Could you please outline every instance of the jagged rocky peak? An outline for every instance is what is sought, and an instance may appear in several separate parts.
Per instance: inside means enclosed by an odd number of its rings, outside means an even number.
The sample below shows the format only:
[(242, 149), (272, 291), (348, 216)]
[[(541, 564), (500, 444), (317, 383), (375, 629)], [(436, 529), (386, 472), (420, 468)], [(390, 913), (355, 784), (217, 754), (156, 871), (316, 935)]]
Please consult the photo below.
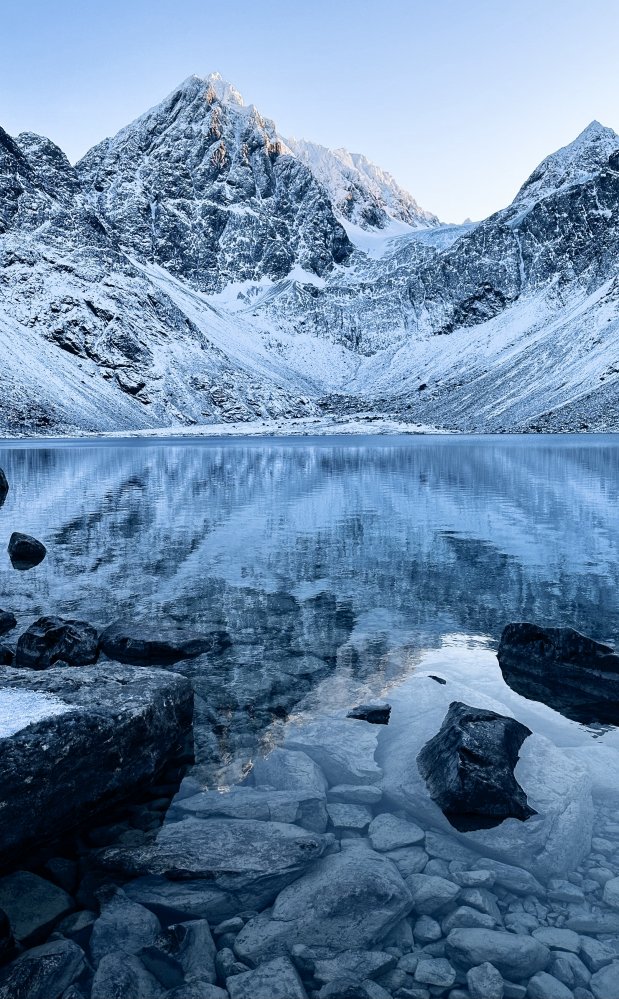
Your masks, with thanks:
[(619, 149), (619, 136), (611, 129), (594, 120), (569, 144), (561, 148), (543, 160), (523, 185), (514, 200), (513, 205), (523, 207), (571, 186), (584, 183), (605, 167), (611, 154)]
[(245, 106), (239, 94), (216, 74), (203, 78), (191, 76), (162, 102), (113, 137), (91, 149), (76, 167), (98, 213), (124, 247), (141, 260), (155, 262), (205, 292), (219, 291), (231, 281), (281, 279), (296, 266), (321, 277), (353, 252), (345, 232), (335, 216), (326, 193), (303, 163), (291, 156), (270, 120), (263, 118), (253, 105)]
[(400, 187), (391, 175), (360, 154), (350, 152), (343, 148), (332, 150), (324, 146), (301, 139), (289, 138), (285, 142), (295, 155), (304, 162), (327, 191), (336, 214), (346, 222), (353, 223), (365, 229), (384, 229), (392, 221), (403, 222), (415, 228), (425, 228), (441, 224), (437, 217), (421, 208), (409, 192)]

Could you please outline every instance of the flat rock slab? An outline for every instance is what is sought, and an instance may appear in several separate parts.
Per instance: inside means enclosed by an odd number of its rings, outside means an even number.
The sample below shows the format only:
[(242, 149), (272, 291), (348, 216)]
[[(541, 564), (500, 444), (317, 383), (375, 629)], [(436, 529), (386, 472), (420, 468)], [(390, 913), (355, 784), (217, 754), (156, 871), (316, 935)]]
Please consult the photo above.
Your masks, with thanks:
[(235, 895), (243, 908), (260, 908), (270, 904), (280, 890), (301, 876), (333, 843), (333, 836), (313, 833), (291, 824), (239, 819), (198, 819), (191, 817), (178, 822), (169, 822), (164, 825), (153, 845), (133, 848), (111, 848), (100, 852), (100, 862), (106, 869), (130, 875), (141, 874), (162, 875), (172, 879), (204, 879), (213, 888)]
[(424, 831), (415, 824), (399, 818), (391, 813), (381, 813), (372, 820), (369, 829), (369, 838), (373, 849), (383, 852), (389, 851), (423, 842), (425, 835)]
[(6, 863), (49, 838), (55, 838), (112, 801), (123, 798), (157, 773), (192, 721), (193, 696), (189, 680), (175, 674), (106, 663), (76, 669), (56, 668), (38, 672), (6, 668), (0, 676), (0, 721), (5, 701), (12, 705), (17, 697), (34, 701), (32, 713), (22, 712), (18, 731), (5, 728), (0, 739), (0, 863)]
[(127, 624), (116, 622), (105, 629), (101, 636), (101, 649), (110, 659), (135, 665), (168, 666), (185, 659), (190, 659), (208, 653), (220, 653), (231, 644), (226, 632), (216, 631), (201, 635), (195, 635), (173, 626), (156, 628), (146, 624)]
[(368, 979), (372, 979), (390, 970), (396, 966), (397, 960), (392, 954), (382, 951), (349, 950), (351, 951), (344, 951), (335, 958), (319, 960), (314, 963), (314, 978), (321, 983), (326, 983), (341, 978), (352, 978), (360, 982)]
[(226, 987), (232, 999), (307, 999), (307, 994), (299, 976), (292, 962), (287, 957), (280, 957), (261, 965), (253, 970), (229, 977), (226, 981)]
[(17, 871), (0, 879), (0, 907), (8, 916), (13, 934), (18, 941), (26, 945), (42, 942), (60, 920), (74, 910), (75, 903), (69, 894), (57, 886), (30, 872), (24, 871)]
[(162, 876), (143, 876), (127, 883), (124, 887), (125, 892), (128, 897), (153, 911), (164, 924), (199, 919), (207, 919), (213, 924), (235, 915), (246, 907), (243, 898), (212, 886), (207, 880), (193, 879), (178, 881), (171, 881)]
[(174, 801), (168, 813), (168, 819), (192, 816), (198, 818), (237, 818), (298, 824), (304, 828), (317, 832), (324, 832), (328, 821), (324, 796), (317, 797), (315, 791), (287, 791), (258, 787), (234, 787), (225, 791), (216, 790), (206, 791)]
[(374, 757), (378, 740), (378, 727), (366, 722), (339, 716), (333, 716), (319, 719), (306, 725), (298, 725), (286, 734), (285, 748), (304, 752), (322, 769), (330, 785), (348, 784), (358, 785), (377, 784), (383, 774)]
[(302, 942), (311, 948), (321, 948), (327, 952), (324, 956), (351, 949), (369, 950), (386, 935), (412, 908), (412, 896), (394, 864), (383, 856), (371, 850), (359, 848), (326, 857), (320, 861), (297, 883), (283, 890), (278, 896), (270, 913), (265, 911), (247, 923), (236, 938), (235, 950), (240, 959), (252, 965), (267, 957), (287, 954), (294, 943)]

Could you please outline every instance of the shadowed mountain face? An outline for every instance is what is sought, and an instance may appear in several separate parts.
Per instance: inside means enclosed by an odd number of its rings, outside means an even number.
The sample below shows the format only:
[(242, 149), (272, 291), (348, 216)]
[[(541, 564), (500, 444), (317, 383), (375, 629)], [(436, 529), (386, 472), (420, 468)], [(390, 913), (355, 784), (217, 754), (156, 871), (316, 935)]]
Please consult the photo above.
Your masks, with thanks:
[(126, 429), (295, 417), (371, 408), (423, 424), (470, 431), (615, 429), (619, 424), (619, 368), (615, 351), (619, 328), (619, 137), (596, 122), (537, 168), (508, 207), (482, 222), (458, 227), (441, 225), (386, 173), (359, 154), (281, 138), (275, 126), (215, 73), (205, 79), (190, 77), (157, 106), (94, 148), (74, 167), (51, 141), (26, 132), (14, 139), (0, 132), (0, 368), (0, 430), (34, 432)]
[(0, 572), (0, 606), (18, 614), (20, 630), (41, 614), (83, 618), (102, 628), (116, 618), (179, 623), (191, 631), (224, 630), (233, 644), (219, 655), (184, 663), (200, 693), (199, 710), (218, 723), (223, 744), (264, 728), (327, 678), (350, 689), (371, 679), (377, 688), (408, 673), (425, 649), (439, 648), (452, 634), (484, 636), (495, 645), (508, 621), (531, 620), (550, 626), (569, 625), (612, 645), (619, 630), (619, 535), (616, 512), (619, 489), (619, 447), (607, 441), (553, 443), (528, 439), (504, 443), (426, 439), (385, 443), (174, 445), (10, 449), (0, 453), (11, 487), (2, 511), (1, 549), (13, 529), (28, 531), (47, 544), (48, 558), (29, 573), (16, 573), (6, 560)]

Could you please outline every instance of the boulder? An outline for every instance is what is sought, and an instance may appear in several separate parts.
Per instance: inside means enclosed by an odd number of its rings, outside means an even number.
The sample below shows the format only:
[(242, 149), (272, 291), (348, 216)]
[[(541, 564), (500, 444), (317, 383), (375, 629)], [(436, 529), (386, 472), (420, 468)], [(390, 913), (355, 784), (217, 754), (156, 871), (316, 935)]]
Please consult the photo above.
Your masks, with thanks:
[(9, 555), (13, 568), (20, 570), (27, 570), (36, 566), (41, 563), (47, 554), (47, 550), (41, 542), (31, 536), (17, 532), (14, 532), (9, 539), (8, 548)]
[(10, 665), (13, 663), (14, 657), (13, 651), (7, 646), (3, 644), (0, 644), (0, 665)]
[(166, 924), (191, 920), (206, 919), (214, 924), (233, 916), (239, 911), (239, 901), (234, 894), (210, 885), (207, 880), (195, 879), (172, 881), (162, 876), (142, 876), (125, 884), (124, 889), (128, 897), (150, 909)]
[(374, 805), (378, 804), (382, 797), (382, 792), (380, 788), (375, 785), (335, 785), (327, 791), (327, 800), (330, 802), (337, 802), (353, 804)]
[(332, 958), (314, 961), (313, 974), (318, 983), (327, 983), (339, 978), (353, 978), (360, 982), (366, 979), (372, 979), (394, 968), (397, 962), (395, 957), (388, 952), (377, 950), (352, 950), (343, 952)]
[(429, 958), (421, 958), (418, 962), (414, 974), (415, 981), (425, 985), (438, 986), (444, 989), (448, 989), (454, 984), (456, 977), (456, 972), (452, 965), (444, 958)]
[[(68, 940), (55, 940), (26, 951), (4, 970), (0, 982), (0, 999), (59, 999), (80, 976), (88, 969), (84, 953), (78, 945)], [(121, 999), (130, 999), (124, 995)], [(105, 999), (113, 999), (110, 995)]]
[(48, 669), (57, 663), (68, 666), (83, 666), (96, 662), (99, 654), (99, 638), (96, 629), (86, 622), (75, 620), (68, 620), (57, 617), (42, 617), (33, 623), (18, 639), (15, 658), (16, 667), (38, 670)]
[(504, 679), (513, 690), (529, 699), (543, 702), (571, 719), (588, 724), (594, 722), (619, 724), (619, 657), (610, 647), (597, 642), (570, 628), (543, 628), (529, 623), (515, 623), (507, 626), (502, 633), (498, 651), (498, 660)]
[(593, 815), (590, 778), (587, 770), (576, 763), (546, 738), (536, 733), (525, 739), (513, 775), (524, 792), (529, 805), (537, 813), (524, 821), (509, 816), (494, 828), (460, 831), (455, 828), (432, 798), (417, 765), (417, 757), (422, 748), (439, 730), (449, 706), (454, 699), (504, 715), (511, 714), (504, 705), (455, 681), (441, 687), (425, 676), (410, 679), (402, 687), (398, 699), (394, 698), (390, 725), (381, 728), (376, 757), (384, 773), (382, 782), (384, 797), (394, 810), (403, 810), (423, 828), (436, 830), (426, 835), (425, 847), (429, 854), (470, 864), (475, 853), (522, 868), (542, 880), (574, 870), (590, 850)]
[[(528, 984), (527, 993), (527, 999), (573, 999), (573, 994), (570, 988), (552, 975), (542, 971), (532, 976)], [(604, 999), (611, 999), (607, 995)]]
[(318, 800), (323, 800), (328, 785), (322, 770), (305, 752), (292, 751), (277, 747), (264, 757), (259, 757), (254, 761), (252, 771), (255, 785), (271, 786), (274, 790), (310, 793)]
[(356, 848), (321, 859), (302, 879), (279, 894), (271, 911), (263, 912), (249, 920), (236, 938), (235, 951), (240, 959), (252, 965), (267, 957), (287, 954), (293, 944), (301, 941), (309, 947), (323, 949), (325, 957), (346, 950), (357, 949), (368, 950), (381, 941), (412, 908), (412, 896), (394, 864), (383, 856), (366, 848)]
[(172, 626), (156, 627), (149, 623), (126, 624), (117, 621), (104, 630), (101, 636), (101, 649), (110, 659), (129, 664), (159, 666), (168, 666), (185, 659), (190, 659), (207, 653), (219, 654), (231, 644), (227, 632), (215, 631), (198, 636), (190, 634), (181, 628)]
[(28, 871), (17, 871), (0, 878), (0, 908), (7, 916), (15, 939), (26, 946), (41, 942), (46, 938), (57, 923), (74, 910), (75, 904), (71, 896), (59, 887)]
[(4, 503), (9, 491), (9, 485), (7, 477), (3, 469), (0, 467), (0, 508)]
[(143, 874), (162, 875), (172, 880), (197, 879), (208, 881), (209, 886), (231, 894), (237, 901), (237, 911), (269, 905), (280, 890), (300, 877), (333, 843), (333, 836), (311, 833), (293, 824), (239, 819), (198, 819), (191, 817), (178, 822), (168, 822), (162, 828), (153, 844), (132, 848), (113, 847), (99, 853), (99, 862), (106, 869), (130, 876)]
[(210, 983), (199, 979), (194, 979), (170, 991), (166, 995), (166, 999), (229, 999), (229, 995), (228, 991)]
[(486, 962), (470, 969), (466, 974), (468, 990), (470, 995), (470, 999), (503, 999), (504, 993), (504, 983), (503, 978), (496, 968), (490, 962)]
[(161, 930), (161, 926), (156, 916), (146, 908), (130, 900), (121, 888), (112, 887), (99, 890), (98, 897), (101, 903), (101, 913), (92, 928), (89, 948), (95, 967), (106, 954), (121, 950), (136, 955), (142, 948), (154, 943)]
[(364, 720), (372, 724), (388, 724), (391, 711), (391, 706), (385, 702), (373, 702), (361, 704), (353, 708), (347, 713), (347, 717), (353, 719)]
[(614, 877), (607, 881), (604, 886), (603, 893), (604, 902), (611, 907), (615, 909), (619, 909), (619, 877)]
[(347, 784), (360, 785), (375, 784), (380, 781), (381, 771), (374, 757), (378, 738), (377, 727), (365, 722), (357, 721), (338, 715), (321, 718), (309, 723), (292, 727), (287, 734), (284, 743), (286, 749), (304, 752), (321, 768), (330, 785)]
[(619, 960), (615, 960), (592, 975), (589, 987), (596, 999), (619, 999)]
[(372, 848), (380, 852), (385, 852), (423, 842), (425, 836), (424, 832), (419, 826), (398, 817), (390, 813), (379, 813), (372, 821), (369, 827), (368, 833)]
[(216, 949), (207, 920), (201, 919), (171, 925), (150, 945), (141, 950), (139, 956), (147, 970), (155, 976), (162, 985), (169, 989), (182, 985), (185, 979), (190, 980), (196, 979), (213, 985), (217, 978), (215, 963)]
[[(123, 799), (153, 777), (177, 747), (191, 721), (193, 698), (189, 680), (169, 672), (139, 669), (107, 663), (71, 670), (56, 668), (43, 671), (4, 669), (0, 678), (0, 771), (0, 863), (6, 863), (49, 838), (55, 838), (115, 800)], [(2, 723), (3, 711), (8, 711), (7, 724)]]
[(493, 827), (509, 816), (525, 820), (536, 812), (528, 805), (525, 793), (516, 780), (513, 773), (522, 744), (532, 731), (514, 719), (483, 708), (473, 708), (461, 702), (452, 702), (438, 733), (426, 743), (417, 758), (417, 764), (432, 797), (452, 824), (460, 831)]
[(309, 830), (324, 833), (328, 820), (324, 797), (317, 798), (314, 791), (294, 791), (274, 790), (270, 788), (241, 786), (223, 790), (202, 791), (197, 794), (174, 801), (168, 812), (168, 819), (184, 818), (190, 816), (204, 818), (238, 818), (289, 823), (295, 823)]
[(15, 628), (17, 623), (15, 615), (11, 612), (0, 609), (0, 635), (3, 635)]
[(420, 914), (429, 915), (441, 910), (447, 905), (452, 905), (460, 894), (461, 888), (449, 880), (437, 875), (420, 874), (411, 875), (405, 879), (412, 894), (415, 911)]
[(327, 805), (327, 811), (330, 821), (335, 829), (346, 830), (356, 830), (361, 831), (367, 828), (370, 824), (372, 820), (372, 813), (367, 806), (334, 802)]
[(289, 958), (285, 957), (280, 957), (263, 964), (252, 970), (231, 977), (226, 980), (226, 987), (231, 999), (307, 999), (307, 994), (296, 970)]
[(480, 964), (491, 963), (504, 978), (519, 980), (528, 978), (537, 972), (544, 970), (550, 959), (550, 951), (546, 946), (531, 937), (502, 931), (477, 928), (455, 928), (449, 934), (446, 941), (447, 956), (458, 966), (467, 970)]
[(153, 975), (149, 973), (139, 958), (123, 951), (117, 951), (103, 957), (96, 970), (92, 986), (91, 999), (161, 999), (165, 994), (165, 990)]

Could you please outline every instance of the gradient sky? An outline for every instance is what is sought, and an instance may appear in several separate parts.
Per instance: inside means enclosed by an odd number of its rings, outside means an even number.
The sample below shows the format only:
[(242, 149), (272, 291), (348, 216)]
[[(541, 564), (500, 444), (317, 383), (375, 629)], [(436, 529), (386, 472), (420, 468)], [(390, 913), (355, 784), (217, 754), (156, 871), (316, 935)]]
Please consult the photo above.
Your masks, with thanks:
[(51, 137), (75, 160), (97, 141), (119, 129), (162, 98), (187, 76), (217, 70), (278, 125), (281, 133), (362, 152), (390, 172), (424, 206), (446, 221), (482, 218), (508, 203), (541, 158), (573, 139), (594, 117), (619, 131), (619, 5), (616, 0), (368, 0), (261, 0), (200, 0), (97, 0), (3, 0), (0, 10), (3, 43), (0, 64), (0, 125), (13, 135), (28, 129)]

